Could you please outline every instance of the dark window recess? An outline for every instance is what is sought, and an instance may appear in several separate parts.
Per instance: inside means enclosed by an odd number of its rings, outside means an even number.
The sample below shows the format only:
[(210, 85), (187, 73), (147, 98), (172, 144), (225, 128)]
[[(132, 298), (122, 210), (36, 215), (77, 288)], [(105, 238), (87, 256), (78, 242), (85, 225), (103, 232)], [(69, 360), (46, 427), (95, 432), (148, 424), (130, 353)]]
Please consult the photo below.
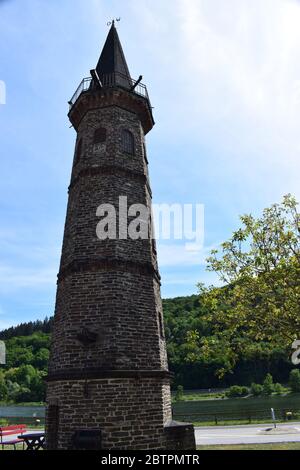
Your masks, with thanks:
[(76, 147), (75, 158), (75, 162), (77, 163), (79, 162), (82, 155), (82, 139), (80, 139)]
[(163, 339), (164, 337), (164, 332), (163, 317), (161, 312), (158, 313), (159, 319), (159, 329), (160, 335)]
[(132, 133), (128, 130), (123, 130), (122, 133), (122, 151), (129, 154), (134, 155), (134, 145), (135, 147), (134, 141), (134, 137)]
[(96, 144), (104, 143), (106, 141), (107, 133), (106, 129), (104, 128), (99, 128), (95, 131), (94, 136), (94, 138), (93, 143)]
[(102, 446), (102, 434), (100, 429), (81, 429), (83, 430), (78, 430), (73, 434), (72, 439), (73, 449), (78, 450), (101, 450)]

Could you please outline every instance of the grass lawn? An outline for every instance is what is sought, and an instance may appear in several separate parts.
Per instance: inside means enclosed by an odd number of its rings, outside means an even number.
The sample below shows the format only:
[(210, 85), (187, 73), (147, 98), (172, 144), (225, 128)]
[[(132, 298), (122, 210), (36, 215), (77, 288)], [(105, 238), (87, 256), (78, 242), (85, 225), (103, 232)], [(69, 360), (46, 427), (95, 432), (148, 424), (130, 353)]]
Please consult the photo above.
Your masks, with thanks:
[[(13, 446), (4, 446), (4, 448), (3, 450), (1, 445), (0, 447), (0, 451), (13, 451), (15, 450)], [(16, 450), (23, 451), (23, 445), (21, 444), (17, 444), (16, 446)], [(26, 449), (26, 446), (25, 447)]]
[(196, 448), (199, 450), (256, 450), (300, 450), (300, 442), (292, 442), (290, 443), (283, 443), (263, 444), (259, 444), (237, 445), (226, 445), (206, 446), (200, 446)]

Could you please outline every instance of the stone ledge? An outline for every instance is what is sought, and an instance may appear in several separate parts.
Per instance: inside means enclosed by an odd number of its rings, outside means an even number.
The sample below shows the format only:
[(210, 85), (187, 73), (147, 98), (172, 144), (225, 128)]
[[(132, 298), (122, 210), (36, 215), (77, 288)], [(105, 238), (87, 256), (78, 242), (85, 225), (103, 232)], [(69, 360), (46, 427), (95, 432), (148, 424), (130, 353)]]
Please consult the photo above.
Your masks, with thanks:
[[(81, 177), (92, 176), (104, 175), (113, 176), (120, 176), (128, 178), (133, 179), (142, 183), (149, 186), (149, 181), (148, 183), (147, 176), (143, 173), (138, 172), (125, 168), (118, 165), (98, 165), (100, 166), (88, 167), (82, 168), (78, 173), (73, 179), (69, 187), (69, 191), (74, 187)], [(147, 188), (149, 192), (150, 188)]]
[(65, 267), (61, 269), (58, 275), (58, 282), (75, 273), (85, 272), (90, 271), (104, 271), (113, 270), (123, 272), (130, 272), (134, 274), (153, 276), (160, 285), (161, 278), (158, 272), (151, 263), (141, 263), (128, 260), (105, 258), (101, 258), (93, 260), (75, 260)]
[(56, 381), (71, 380), (79, 380), (104, 379), (110, 378), (113, 379), (131, 378), (138, 379), (148, 378), (167, 379), (171, 379), (174, 374), (167, 370), (114, 370), (93, 368), (87, 369), (77, 369), (69, 370), (71, 369), (63, 370), (59, 371), (48, 374), (45, 380), (48, 382)]
[(104, 88), (94, 91), (89, 90), (81, 94), (72, 108), (69, 112), (68, 116), (75, 130), (77, 131), (82, 120), (88, 111), (109, 107), (118, 107), (136, 114), (140, 119), (145, 135), (154, 127), (154, 121), (152, 113), (152, 109), (147, 99), (141, 96), (119, 87), (115, 88)]

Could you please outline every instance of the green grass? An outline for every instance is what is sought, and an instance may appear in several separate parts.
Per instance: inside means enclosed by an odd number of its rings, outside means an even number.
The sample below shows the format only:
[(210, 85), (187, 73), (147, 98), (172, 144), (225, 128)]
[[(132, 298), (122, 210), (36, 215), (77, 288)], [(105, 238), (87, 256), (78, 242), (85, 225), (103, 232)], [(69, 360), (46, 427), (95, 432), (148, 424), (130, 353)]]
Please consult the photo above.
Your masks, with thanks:
[(200, 446), (196, 448), (199, 450), (214, 450), (212, 451), (219, 450), (256, 450), (254, 451), (261, 450), (300, 450), (300, 442), (293, 442), (289, 443), (284, 443), (262, 444), (258, 444), (236, 445), (226, 445), (204, 446)]
[[(207, 400), (216, 399), (220, 399), (226, 394), (219, 392), (205, 393), (189, 392), (184, 392), (182, 399), (182, 401), (196, 401)], [(175, 399), (176, 393), (172, 393), (172, 398), (175, 403)]]
[[(213, 399), (219, 400), (226, 399), (225, 390), (224, 392), (218, 391), (220, 392), (202, 393), (190, 391), (185, 391), (183, 394), (181, 401), (194, 401), (211, 400), (215, 400)], [(274, 393), (273, 396), (284, 397), (291, 395), (291, 390), (288, 388), (284, 388), (283, 392), (279, 394)], [(172, 399), (173, 403), (176, 403), (176, 392), (172, 392)], [(243, 397), (246, 398), (251, 398), (253, 397), (249, 395), (248, 397)], [(261, 398), (263, 397), (259, 397), (257, 398)]]
[[(4, 448), (3, 450), (1, 445), (0, 447), (0, 451), (4, 450), (5, 451), (23, 450), (23, 445), (21, 444), (17, 444), (15, 450), (13, 446), (4, 446)], [(26, 450), (26, 445), (25, 448)]]

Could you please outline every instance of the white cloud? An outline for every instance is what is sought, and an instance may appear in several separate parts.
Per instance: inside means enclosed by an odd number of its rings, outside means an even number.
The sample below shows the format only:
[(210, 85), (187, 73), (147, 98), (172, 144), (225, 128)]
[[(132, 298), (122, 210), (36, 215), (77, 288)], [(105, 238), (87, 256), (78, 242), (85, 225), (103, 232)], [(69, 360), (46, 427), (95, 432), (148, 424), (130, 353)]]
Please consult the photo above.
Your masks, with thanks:
[(185, 244), (165, 243), (167, 242), (162, 243), (158, 242), (158, 256), (159, 266), (164, 267), (171, 267), (198, 266), (205, 266), (207, 257), (209, 256), (210, 252), (214, 247), (205, 247), (196, 251), (191, 251), (186, 248)]
[[(106, 21), (120, 15), (122, 20), (118, 27), (130, 68), (135, 77), (143, 73), (150, 92), (158, 125), (151, 134), (150, 142), (156, 146), (158, 155), (149, 153), (155, 184), (161, 184), (164, 192), (154, 191), (155, 198), (165, 197), (169, 188), (170, 198), (182, 203), (184, 198), (201, 201), (207, 206), (209, 243), (228, 238), (240, 212), (261, 209), (288, 192), (292, 192), (300, 198), (299, 174), (300, 70), (300, 2), (293, 0), (189, 0), (160, 1), (130, 0), (126, 2), (106, 2), (102, 0), (68, 0), (63, 7), (47, 6), (47, 28), (41, 20), (46, 14), (37, 2), (27, 2), (21, 26), (17, 20), (17, 2), (11, 2), (16, 16), (10, 21), (3, 15), (1, 22), (4, 45), (11, 40), (17, 47), (24, 43), (25, 49), (19, 47), (18, 66), (23, 65), (25, 76), (39, 97), (53, 101), (53, 95), (45, 95), (40, 78), (51, 76), (57, 102), (63, 106), (66, 88), (80, 81), (79, 73), (87, 73), (96, 61), (107, 32)], [(58, 267), (62, 226), (53, 228), (53, 233), (44, 237), (38, 226), (46, 226), (46, 219), (28, 220), (19, 213), (20, 225), (29, 227), (27, 233), (7, 230), (0, 233), (1, 253), (4, 265), (0, 270), (1, 291), (32, 287), (32, 293), (36, 287), (54, 286)], [(5, 177), (3, 190), (6, 197), (13, 199), (17, 185), (46, 184), (48, 178), (27, 179), (37, 165), (47, 164), (61, 181), (69, 169), (70, 159), (65, 158), (66, 133), (56, 138), (57, 150), (48, 154), (51, 138), (43, 148), (44, 142), (34, 138), (26, 166), (28, 175), (17, 165), (12, 176), (10, 164), (8, 183), (13, 185), (11, 196), (7, 196)], [(172, 269), (179, 282), (188, 283), (179, 271), (180, 265), (189, 269), (199, 265), (202, 269), (206, 253), (192, 253), (177, 245), (159, 245), (159, 266)], [(28, 121), (17, 112), (22, 128), (30, 122), (35, 126), (34, 117)], [(202, 185), (196, 185), (201, 173)], [(69, 16), (74, 8), (79, 14)], [(27, 53), (27, 48), (33, 51), (30, 58)], [(35, 210), (29, 206), (28, 215)], [(72, 154), (73, 141), (69, 147)]]
[[(238, 197), (256, 198), (258, 190), (264, 192), (264, 200), (259, 202), (265, 206), (289, 191), (300, 196), (298, 180), (300, 148), (298, 127), (300, 119), (300, 51), (300, 2), (292, 0), (177, 0), (171, 3), (154, 0), (149, 4), (131, 0), (127, 14), (131, 14), (137, 27), (133, 39), (125, 20), (120, 27), (121, 38), (127, 33), (129, 56), (133, 56), (136, 67), (144, 67), (147, 80), (151, 85), (151, 93), (158, 112), (160, 134), (167, 141), (175, 135), (178, 145), (193, 141), (210, 149), (217, 155), (219, 165), (214, 171), (224, 173), (224, 180), (229, 177), (241, 181)], [(199, 169), (199, 162), (194, 145), (194, 153), (185, 155), (184, 162), (192, 168)], [(135, 40), (139, 42), (140, 58), (136, 56)], [(232, 190), (227, 198), (233, 198)], [(177, 168), (184, 164), (177, 162)]]
[[(231, 0), (226, 2), (206, 0), (178, 0), (177, 4), (182, 18), (181, 31), (182, 57), (181, 68), (184, 72), (186, 87), (184, 91), (185, 99), (193, 103), (190, 109), (194, 115), (188, 124), (196, 129), (205, 119), (207, 128), (211, 127), (214, 134), (208, 137), (215, 140), (213, 145), (223, 147), (227, 158), (230, 151), (232, 159), (231, 163), (237, 164), (240, 176), (245, 173), (254, 179), (257, 178), (260, 169), (271, 164), (270, 175), (289, 173), (291, 189), (299, 193), (297, 177), (294, 171), (299, 171), (299, 133), (298, 128), (300, 117), (300, 63), (297, 59), (300, 53), (300, 4), (292, 0)], [(252, 158), (248, 165), (244, 162), (250, 153)], [(282, 188), (286, 189), (286, 182), (282, 180)]]
[(183, 266), (192, 265), (196, 266), (204, 263), (204, 257), (203, 252), (195, 252), (187, 251), (184, 245), (174, 244), (158, 244), (158, 258), (160, 267), (173, 266)]
[(37, 289), (42, 287), (55, 285), (57, 270), (57, 268), (53, 268), (49, 267), (45, 268), (28, 269), (19, 267), (4, 266), (0, 266), (0, 291), (5, 293), (13, 291), (24, 288), (33, 288)]

